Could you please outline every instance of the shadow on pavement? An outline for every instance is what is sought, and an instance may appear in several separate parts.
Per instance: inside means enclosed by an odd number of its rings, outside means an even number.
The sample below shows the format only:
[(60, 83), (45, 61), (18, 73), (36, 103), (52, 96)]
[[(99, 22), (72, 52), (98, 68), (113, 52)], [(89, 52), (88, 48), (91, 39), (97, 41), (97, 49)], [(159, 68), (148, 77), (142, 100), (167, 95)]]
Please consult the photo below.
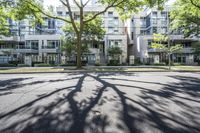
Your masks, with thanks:
[[(172, 83), (163, 83), (146, 81), (142, 81), (129, 79), (129, 76), (137, 76), (132, 73), (100, 73), (90, 74), (85, 73), (79, 78), (78, 76), (72, 79), (79, 79), (76, 85), (64, 88), (58, 89), (31, 102), (3, 115), (0, 115), (0, 121), (14, 118), (19, 113), (24, 113), (31, 112), (28, 116), (18, 121), (14, 122), (0, 131), (1, 132), (42, 133), (82, 133), (86, 132), (97, 133), (116, 132), (114, 131), (129, 133), (152, 132), (175, 133), (196, 133), (200, 132), (200, 121), (198, 116), (200, 116), (200, 106), (199, 102), (200, 97), (199, 78), (180, 76), (170, 76), (167, 78), (171, 78)], [(81, 100), (77, 100), (77, 97), (85, 90), (84, 85), (89, 83), (85, 81), (88, 77), (92, 81), (98, 82), (102, 86), (98, 86), (92, 90), (91, 96), (86, 96)], [(48, 104), (43, 106), (36, 105), (37, 103), (47, 98), (52, 96), (61, 91), (64, 91), (69, 89), (69, 92), (61, 98), (55, 99)], [(97, 109), (110, 102), (117, 106), (113, 106), (114, 110), (109, 115), (98, 110)], [(151, 86), (156, 85), (162, 86), (161, 90), (147, 87), (142, 87), (136, 83), (146, 84)], [(25, 79), (16, 79), (10, 82), (16, 86), (7, 89), (15, 89), (24, 85), (15, 85), (19, 81)], [(31, 84), (39, 84), (45, 82), (57, 82), (60, 80), (51, 80), (49, 81), (39, 81), (35, 83), (28, 83)], [(134, 89), (140, 91), (135, 95), (130, 96), (129, 91)], [(112, 114), (117, 114), (116, 120), (116, 124), (113, 124), (112, 119)], [(113, 98), (109, 98), (113, 95), (104, 96), (104, 93), (108, 93), (110, 90), (114, 94)], [(119, 78), (119, 74), (127, 78)], [(111, 81), (118, 81), (117, 85)], [(178, 80), (179, 82), (173, 82), (173, 80)], [(73, 80), (71, 79), (62, 79), (65, 80)], [(0, 85), (1, 87), (6, 85)]]

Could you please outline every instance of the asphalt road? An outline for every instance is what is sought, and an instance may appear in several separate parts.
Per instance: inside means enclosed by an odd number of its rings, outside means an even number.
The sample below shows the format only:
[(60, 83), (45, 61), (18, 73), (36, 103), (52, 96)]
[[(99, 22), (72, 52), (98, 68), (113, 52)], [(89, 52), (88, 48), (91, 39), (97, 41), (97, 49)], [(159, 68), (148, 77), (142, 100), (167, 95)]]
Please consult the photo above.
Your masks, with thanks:
[(152, 73), (69, 73), (29, 74), (0, 74), (0, 133), (85, 133), (200, 133), (200, 73), (190, 73), (166, 72), (162, 73), (158, 72)]

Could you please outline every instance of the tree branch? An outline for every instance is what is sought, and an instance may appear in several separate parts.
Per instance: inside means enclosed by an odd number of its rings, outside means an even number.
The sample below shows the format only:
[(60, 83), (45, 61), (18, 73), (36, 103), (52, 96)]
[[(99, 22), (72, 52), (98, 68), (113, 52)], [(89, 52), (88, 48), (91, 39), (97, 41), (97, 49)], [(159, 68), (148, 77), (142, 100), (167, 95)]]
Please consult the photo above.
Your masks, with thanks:
[(74, 20), (71, 9), (69, 2), (69, 0), (66, 0), (66, 3), (65, 3), (61, 0), (60, 0), (62, 3), (63, 4), (67, 7), (71, 21), (73, 27), (76, 33), (80, 33), (79, 32)]
[(56, 16), (51, 15), (47, 13), (41, 9), (37, 6), (31, 3), (32, 2), (24, 1), (29, 4), (38, 10), (38, 12), (42, 13), (44, 15), (50, 18), (57, 19), (64, 21), (68, 23), (72, 23), (72, 22), (64, 18)]
[(75, 0), (73, 0), (78, 7), (81, 8), (81, 5)]
[(87, 23), (91, 21), (97, 17), (98, 16), (106, 12), (107, 12), (107, 10), (113, 7), (115, 7), (123, 3), (124, 1), (125, 0), (120, 1), (122, 2), (116, 3), (118, 1), (115, 0), (114, 2), (107, 6), (104, 10), (97, 13), (89, 19), (84, 21), (84, 23)]
[(195, 4), (193, 0), (190, 0), (191, 4), (196, 7), (200, 9), (200, 4), (199, 6), (196, 2)]
[(87, 0), (85, 3), (84, 5), (83, 3), (83, 7), (85, 7), (90, 1), (91, 0)]

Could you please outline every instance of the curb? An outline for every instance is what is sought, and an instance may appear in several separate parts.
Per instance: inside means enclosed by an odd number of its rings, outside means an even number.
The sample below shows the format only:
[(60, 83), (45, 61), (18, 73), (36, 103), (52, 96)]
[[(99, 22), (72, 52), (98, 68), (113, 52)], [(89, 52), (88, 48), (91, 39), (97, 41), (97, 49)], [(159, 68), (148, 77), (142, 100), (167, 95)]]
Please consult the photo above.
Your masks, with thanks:
[(172, 71), (166, 70), (159, 70), (155, 71), (157, 70), (154, 71), (150, 70), (152, 71), (145, 70), (147, 71), (143, 70), (145, 71), (100, 71), (84, 70), (71, 70), (73, 71), (69, 71), (53, 72), (14, 72), (8, 73), (10, 72), (6, 73), (1, 73), (0, 71), (0, 74), (40, 74), (55, 73), (133, 73), (138, 72), (136, 73), (143, 72), (164, 72), (162, 73), (171, 72), (200, 72), (200, 71), (196, 71), (192, 70), (194, 71), (182, 70), (170, 70)]

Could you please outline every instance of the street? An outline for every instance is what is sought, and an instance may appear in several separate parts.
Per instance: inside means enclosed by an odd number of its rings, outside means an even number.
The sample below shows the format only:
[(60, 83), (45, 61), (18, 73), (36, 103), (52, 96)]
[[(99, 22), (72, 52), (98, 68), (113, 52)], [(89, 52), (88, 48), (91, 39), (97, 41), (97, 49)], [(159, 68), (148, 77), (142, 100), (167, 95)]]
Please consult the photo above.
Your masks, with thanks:
[(159, 72), (113, 73), (111, 72), (107, 73), (101, 72), (99, 73), (58, 73), (24, 74), (0, 74), (0, 133), (176, 133), (200, 133), (200, 73), (166, 72)]

